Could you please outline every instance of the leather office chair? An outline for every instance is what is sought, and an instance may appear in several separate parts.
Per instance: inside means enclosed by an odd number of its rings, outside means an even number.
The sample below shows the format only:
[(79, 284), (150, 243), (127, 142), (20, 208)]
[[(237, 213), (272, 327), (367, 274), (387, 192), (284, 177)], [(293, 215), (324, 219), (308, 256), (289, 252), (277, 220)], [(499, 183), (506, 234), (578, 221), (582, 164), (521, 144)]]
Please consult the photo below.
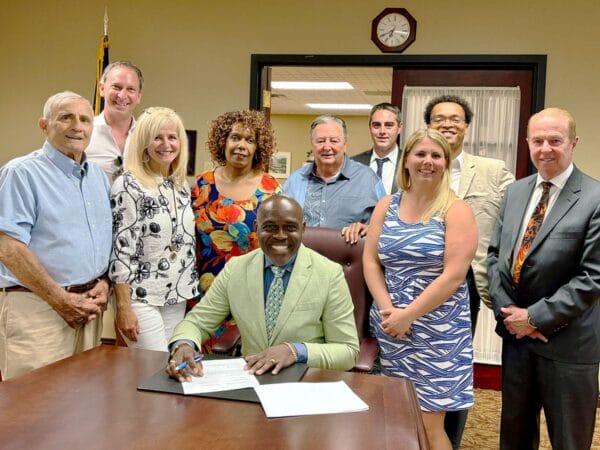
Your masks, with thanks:
[[(369, 311), (372, 303), (372, 299), (365, 282), (363, 273), (362, 256), (364, 245), (364, 239), (360, 239), (357, 244), (351, 245), (347, 244), (338, 229), (314, 227), (306, 227), (303, 237), (303, 245), (342, 265), (354, 305), (354, 312), (360, 346), (359, 358), (353, 370), (363, 372), (371, 372), (378, 354), (378, 344), (375, 338), (369, 334)], [(213, 348), (212, 352), (230, 354), (239, 342), (239, 334), (237, 327), (233, 327), (220, 337), (219, 341)]]

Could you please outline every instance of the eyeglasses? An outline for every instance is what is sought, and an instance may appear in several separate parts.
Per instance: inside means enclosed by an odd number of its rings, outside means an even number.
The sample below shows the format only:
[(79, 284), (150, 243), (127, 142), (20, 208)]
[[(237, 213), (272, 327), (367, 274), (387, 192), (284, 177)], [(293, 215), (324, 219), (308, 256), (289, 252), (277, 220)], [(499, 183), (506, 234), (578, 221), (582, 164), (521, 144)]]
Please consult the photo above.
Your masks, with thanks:
[(452, 124), (454, 125), (458, 125), (465, 122), (465, 119), (458, 116), (453, 116), (449, 117), (443, 116), (436, 116), (431, 118), (431, 124), (436, 125), (440, 125), (448, 121)]

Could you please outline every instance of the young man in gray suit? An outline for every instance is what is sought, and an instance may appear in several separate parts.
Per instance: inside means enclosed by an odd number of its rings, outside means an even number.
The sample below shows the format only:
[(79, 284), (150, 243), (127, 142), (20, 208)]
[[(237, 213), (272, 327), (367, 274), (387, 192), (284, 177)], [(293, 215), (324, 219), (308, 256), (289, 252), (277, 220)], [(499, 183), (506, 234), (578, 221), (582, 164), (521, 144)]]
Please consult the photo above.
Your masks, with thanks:
[[(480, 299), (490, 308), (487, 273), (487, 249), (497, 217), (502, 198), (506, 189), (514, 180), (514, 176), (507, 170), (503, 161), (469, 154), (463, 150), (463, 142), (474, 114), (467, 101), (459, 96), (443, 95), (433, 99), (427, 104), (424, 114), (424, 119), (427, 126), (441, 132), (449, 142), (452, 151), (451, 186), (459, 198), (464, 200), (472, 207), (479, 233), (478, 247), (467, 276), (470, 300), (472, 333), (475, 334), (478, 313), (480, 308)], [(448, 412), (445, 419), (445, 428), (455, 450), (459, 448), (467, 417), (468, 410)]]
[(402, 129), (401, 114), (399, 108), (389, 103), (381, 103), (376, 105), (371, 109), (369, 117), (369, 128), (373, 144), (372, 148), (350, 158), (368, 166), (376, 173), (383, 182), (386, 194), (394, 194), (397, 190), (396, 175), (400, 160), (399, 156), (398, 137)]
[(531, 116), (528, 127), (528, 142), (532, 162), (539, 172), (513, 184), (506, 192), (495, 232), (490, 243), (488, 262), (489, 283), (493, 309), (498, 322), (495, 330), (503, 338), (502, 371), (502, 407), (500, 441), (501, 449), (537, 449), (539, 445), (539, 411), (544, 408), (551, 444), (554, 449), (590, 449), (594, 431), (598, 386), (598, 364), (600, 357), (600, 183), (580, 171), (571, 161), (578, 140), (573, 117), (566, 111), (556, 108), (549, 108)]

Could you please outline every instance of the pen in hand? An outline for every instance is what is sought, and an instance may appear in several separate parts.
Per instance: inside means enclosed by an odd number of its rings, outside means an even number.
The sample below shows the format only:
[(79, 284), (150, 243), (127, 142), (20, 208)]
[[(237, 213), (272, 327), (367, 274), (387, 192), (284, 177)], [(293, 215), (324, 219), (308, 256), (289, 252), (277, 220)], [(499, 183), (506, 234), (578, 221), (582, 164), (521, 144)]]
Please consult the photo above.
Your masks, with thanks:
[[(178, 371), (182, 370), (188, 367), (188, 362), (183, 362), (181, 363), (175, 367), (175, 370)], [(200, 353), (194, 356), (194, 361), (196, 362), (200, 362), (203, 358), (203, 354)]]

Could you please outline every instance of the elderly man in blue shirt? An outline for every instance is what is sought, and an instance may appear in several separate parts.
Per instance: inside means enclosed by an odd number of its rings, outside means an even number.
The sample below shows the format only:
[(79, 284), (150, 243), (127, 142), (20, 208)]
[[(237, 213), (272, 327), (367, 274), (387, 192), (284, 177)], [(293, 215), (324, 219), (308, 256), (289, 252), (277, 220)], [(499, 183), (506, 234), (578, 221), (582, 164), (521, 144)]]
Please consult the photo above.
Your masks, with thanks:
[(45, 104), (42, 117), (38, 123), (47, 139), (42, 148), (25, 156), (14, 159), (0, 169), (0, 349), (0, 370), (3, 378), (11, 378), (93, 347), (99, 343), (102, 311), (106, 303), (109, 287), (104, 275), (108, 265), (112, 238), (112, 225), (108, 180), (99, 167), (87, 161), (84, 153), (92, 134), (93, 112), (88, 100), (72, 92), (61, 92), (50, 97)]
[(370, 168), (352, 160), (346, 155), (347, 139), (347, 128), (345, 122), (337, 116), (324, 115), (316, 118), (311, 125), (311, 142), (315, 162), (306, 165), (294, 172), (285, 183), (283, 189), (286, 194), (294, 198), (303, 207), (306, 226), (340, 228), (347, 241), (355, 243), (360, 235), (364, 235), (376, 202), (385, 195), (385, 189), (381, 181)]

